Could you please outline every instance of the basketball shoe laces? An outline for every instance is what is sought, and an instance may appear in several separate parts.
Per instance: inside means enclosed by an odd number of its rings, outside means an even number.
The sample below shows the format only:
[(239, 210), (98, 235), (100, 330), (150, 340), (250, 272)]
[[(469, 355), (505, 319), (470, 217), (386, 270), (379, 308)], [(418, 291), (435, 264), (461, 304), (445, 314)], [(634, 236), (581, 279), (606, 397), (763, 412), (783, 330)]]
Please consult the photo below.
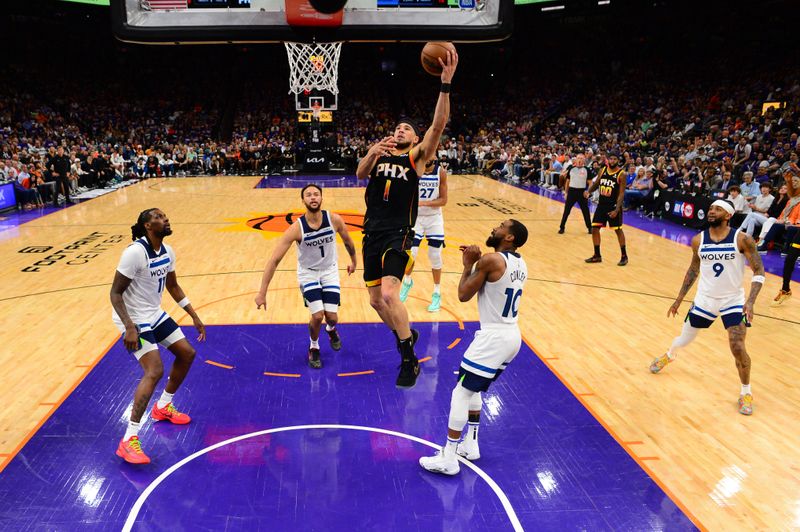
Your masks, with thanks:
[(129, 440), (128, 445), (132, 448), (134, 452), (138, 454), (142, 454), (143, 452), (141, 448), (141, 444), (137, 436), (132, 436)]

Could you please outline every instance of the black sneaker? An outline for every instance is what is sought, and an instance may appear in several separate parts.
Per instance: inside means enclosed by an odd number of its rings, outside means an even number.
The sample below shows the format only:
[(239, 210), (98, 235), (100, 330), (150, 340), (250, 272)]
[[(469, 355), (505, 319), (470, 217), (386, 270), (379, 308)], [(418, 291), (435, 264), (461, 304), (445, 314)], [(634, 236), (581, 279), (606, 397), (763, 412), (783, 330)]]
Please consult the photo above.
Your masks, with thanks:
[(563, 227), (561, 228), (559, 228), (558, 234), (564, 234), (565, 230)]
[(399, 367), (400, 371), (396, 381), (396, 388), (409, 389), (414, 387), (418, 376), (420, 372), (420, 366), (416, 357), (409, 359), (404, 359)]
[(619, 266), (624, 266), (628, 264), (628, 257), (626, 256), (622, 256), (620, 260), (617, 264)]
[(342, 348), (342, 343), (337, 330), (333, 329), (334, 330), (326, 331), (329, 337), (331, 347), (334, 351), (338, 351)]
[(320, 357), (320, 350), (315, 348), (309, 348), (308, 355), (308, 363), (311, 368), (318, 369), (322, 368), (322, 363)]

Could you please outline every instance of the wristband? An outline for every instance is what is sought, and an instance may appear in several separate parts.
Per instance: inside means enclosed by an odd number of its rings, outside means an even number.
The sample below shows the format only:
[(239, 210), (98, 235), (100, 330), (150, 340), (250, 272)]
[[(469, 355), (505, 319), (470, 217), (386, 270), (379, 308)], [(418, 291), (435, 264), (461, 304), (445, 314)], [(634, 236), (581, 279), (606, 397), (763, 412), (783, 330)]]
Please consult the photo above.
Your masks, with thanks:
[(765, 276), (761, 275), (754, 275), (752, 278), (752, 283), (757, 283), (764, 284), (765, 282)]
[(181, 301), (178, 302), (178, 305), (182, 308), (183, 308), (187, 307), (190, 303), (188, 297), (184, 297)]
[(451, 85), (451, 83), (443, 83), (445, 82), (441, 83), (440, 90), (441, 93), (450, 93)]

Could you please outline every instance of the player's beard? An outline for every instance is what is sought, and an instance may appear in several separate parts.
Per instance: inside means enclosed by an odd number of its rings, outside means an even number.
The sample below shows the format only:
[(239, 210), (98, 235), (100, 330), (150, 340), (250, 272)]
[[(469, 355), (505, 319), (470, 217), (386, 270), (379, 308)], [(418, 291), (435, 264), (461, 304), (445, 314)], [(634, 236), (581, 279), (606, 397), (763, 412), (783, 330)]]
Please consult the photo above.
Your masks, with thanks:
[(717, 218), (713, 219), (713, 220), (709, 218), (708, 220), (709, 226), (716, 228), (721, 226), (723, 224), (724, 220), (723, 218)]
[(487, 247), (489, 247), (496, 250), (499, 246), (502, 240), (502, 238), (497, 236), (492, 235), (487, 238), (487, 239), (485, 243)]
[(158, 233), (159, 238), (163, 239), (163, 238), (172, 234), (172, 231), (170, 227), (165, 227), (161, 228), (163, 229)]
[(321, 208), (321, 204), (318, 204), (316, 207), (312, 208), (309, 204), (304, 202), (306, 209), (311, 213), (315, 213), (319, 212)]

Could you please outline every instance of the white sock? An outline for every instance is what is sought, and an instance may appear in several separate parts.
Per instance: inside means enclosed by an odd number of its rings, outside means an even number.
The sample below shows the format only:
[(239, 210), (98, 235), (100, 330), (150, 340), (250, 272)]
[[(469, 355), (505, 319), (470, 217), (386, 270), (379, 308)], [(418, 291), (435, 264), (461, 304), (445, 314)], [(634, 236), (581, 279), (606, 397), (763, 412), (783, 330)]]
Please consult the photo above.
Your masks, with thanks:
[(741, 387), (741, 395), (744, 395), (751, 394), (751, 385), (749, 384), (746, 385), (742, 384)]
[(331, 332), (329, 331), (334, 331), (336, 326), (334, 325), (332, 326), (326, 323), (326, 331)]
[(440, 294), (440, 285), (438, 284), (434, 284), (433, 294)]
[(445, 458), (452, 459), (456, 459), (456, 451), (459, 440), (457, 439), (451, 439), (448, 435), (447, 441), (443, 449), (443, 454)]
[(310, 348), (317, 349), (319, 349), (319, 342), (318, 338), (317, 340), (310, 339)]
[(138, 436), (139, 429), (141, 428), (141, 421), (137, 422), (129, 421), (126, 430), (125, 434), (122, 441), (127, 441), (133, 436)]
[(167, 404), (171, 403), (173, 399), (174, 394), (170, 394), (165, 391), (163, 391), (157, 403), (157, 407), (159, 408), (163, 408), (167, 406)]
[(468, 426), (467, 433), (465, 440), (476, 443), (478, 442), (479, 422), (468, 422)]

